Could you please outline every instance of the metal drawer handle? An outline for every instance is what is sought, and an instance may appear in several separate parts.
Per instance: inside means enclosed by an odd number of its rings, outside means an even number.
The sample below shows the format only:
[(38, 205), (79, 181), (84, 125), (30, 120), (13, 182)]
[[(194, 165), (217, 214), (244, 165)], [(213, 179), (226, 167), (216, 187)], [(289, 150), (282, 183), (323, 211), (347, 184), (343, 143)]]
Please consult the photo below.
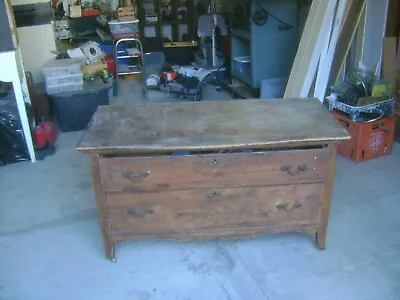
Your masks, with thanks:
[(147, 172), (143, 172), (137, 175), (136, 175), (131, 172), (125, 172), (121, 173), (122, 177), (129, 180), (133, 182), (140, 182), (141, 180), (150, 176), (150, 171), (145, 171)]
[(137, 210), (133, 208), (129, 209), (127, 209), (127, 212), (130, 216), (131, 215), (136, 218), (141, 219), (146, 217), (146, 215), (153, 214), (154, 212), (153, 208), (149, 207), (146, 207), (144, 211), (144, 212), (141, 213), (137, 211)]
[(295, 202), (291, 208), (288, 208), (289, 205), (286, 203), (278, 203), (276, 204), (276, 208), (280, 211), (293, 211), (302, 207), (302, 204), (300, 202), (296, 201)]
[(289, 174), (293, 176), (299, 175), (302, 172), (304, 172), (308, 170), (308, 166), (305, 164), (301, 164), (303, 165), (299, 165), (295, 171), (294, 169), (293, 171), (292, 166), (285, 165), (281, 167), (281, 171), (283, 172), (287, 172)]
[(217, 166), (221, 164), (221, 162), (219, 160), (215, 159), (210, 159), (212, 160), (208, 160), (208, 165), (211, 166)]
[(214, 192), (210, 192), (208, 195), (208, 198), (217, 198), (222, 196), (222, 193), (218, 191), (212, 191)]

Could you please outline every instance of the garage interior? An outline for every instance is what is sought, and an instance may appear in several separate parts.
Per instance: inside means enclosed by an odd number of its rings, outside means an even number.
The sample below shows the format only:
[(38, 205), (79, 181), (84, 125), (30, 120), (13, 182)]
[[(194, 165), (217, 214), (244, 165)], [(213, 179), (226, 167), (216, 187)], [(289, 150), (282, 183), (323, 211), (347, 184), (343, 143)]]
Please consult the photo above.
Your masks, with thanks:
[(400, 222), (397, 212), (400, 202), (397, 174), (400, 159), (399, 112), (400, 53), (398, 47), (400, 2), (396, 0), (287, 0), (183, 1), (175, 0), (65, 1), (6, 0), (0, 7), (0, 255), (0, 299), (353, 299), (400, 299)]

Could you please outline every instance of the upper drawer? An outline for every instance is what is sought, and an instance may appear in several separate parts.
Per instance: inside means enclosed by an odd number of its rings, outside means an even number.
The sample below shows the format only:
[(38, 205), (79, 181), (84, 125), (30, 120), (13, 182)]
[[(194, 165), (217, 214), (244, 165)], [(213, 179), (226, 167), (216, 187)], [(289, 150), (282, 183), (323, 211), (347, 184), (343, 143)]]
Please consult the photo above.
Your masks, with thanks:
[(100, 159), (100, 165), (104, 189), (108, 191), (158, 191), (191, 188), (224, 187), (250, 186), (284, 184), (322, 182), (326, 180), (330, 155), (330, 151), (323, 149), (312, 149), (310, 150), (280, 151), (245, 153), (217, 154), (194, 155), (182, 156), (104, 158)]

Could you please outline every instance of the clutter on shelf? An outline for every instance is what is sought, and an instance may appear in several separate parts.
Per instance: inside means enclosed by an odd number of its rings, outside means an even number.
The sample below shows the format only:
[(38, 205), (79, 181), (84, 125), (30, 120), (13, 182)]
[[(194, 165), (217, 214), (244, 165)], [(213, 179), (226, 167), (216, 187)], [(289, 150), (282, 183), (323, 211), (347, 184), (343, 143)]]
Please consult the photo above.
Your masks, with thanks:
[(84, 17), (97, 16), (103, 13), (108, 13), (112, 11), (112, 10), (108, 1), (99, 0), (97, 1), (81, 1), (77, 1), (73, 1), (75, 2), (69, 6), (68, 1), (62, 3), (65, 16), (69, 16), (71, 18), (77, 18)]

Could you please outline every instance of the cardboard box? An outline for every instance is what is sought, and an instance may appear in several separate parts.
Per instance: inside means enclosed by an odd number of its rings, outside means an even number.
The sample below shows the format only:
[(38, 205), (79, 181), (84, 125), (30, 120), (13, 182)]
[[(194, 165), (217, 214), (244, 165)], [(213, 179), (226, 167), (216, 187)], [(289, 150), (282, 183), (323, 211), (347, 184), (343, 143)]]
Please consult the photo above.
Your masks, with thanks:
[(70, 8), (70, 17), (73, 18), (77, 18), (82, 16), (82, 12), (81, 7), (80, 5), (71, 5)]
[(136, 15), (137, 9), (137, 7), (135, 6), (130, 6), (128, 7), (122, 7), (118, 8), (118, 17), (119, 21), (133, 21), (137, 19)]

